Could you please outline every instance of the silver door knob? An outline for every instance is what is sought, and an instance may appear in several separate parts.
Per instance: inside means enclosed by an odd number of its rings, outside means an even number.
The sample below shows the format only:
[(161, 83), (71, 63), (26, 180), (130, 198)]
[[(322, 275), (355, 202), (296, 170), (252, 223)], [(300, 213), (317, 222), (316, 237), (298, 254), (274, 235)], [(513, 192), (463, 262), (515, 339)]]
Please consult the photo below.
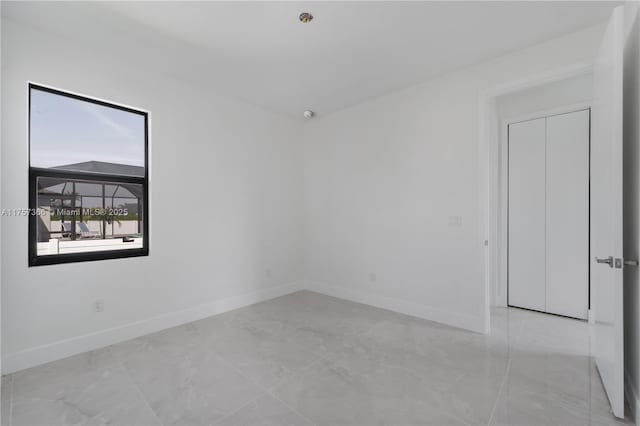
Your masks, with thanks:
[(614, 260), (612, 256), (607, 257), (609, 258), (601, 258), (595, 257), (595, 261), (598, 263), (603, 264), (607, 264), (611, 267), (613, 267), (613, 262)]

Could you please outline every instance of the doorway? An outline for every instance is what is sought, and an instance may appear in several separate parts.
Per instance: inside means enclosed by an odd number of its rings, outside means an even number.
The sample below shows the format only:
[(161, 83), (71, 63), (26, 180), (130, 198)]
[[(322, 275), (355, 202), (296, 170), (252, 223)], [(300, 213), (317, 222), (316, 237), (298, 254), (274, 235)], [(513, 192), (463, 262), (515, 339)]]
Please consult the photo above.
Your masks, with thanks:
[(506, 245), (500, 237), (502, 196), (500, 142), (497, 136), (499, 119), (496, 104), (500, 97), (578, 75), (593, 73), (592, 123), (591, 148), (593, 152), (590, 173), (593, 178), (590, 185), (591, 217), (590, 239), (592, 258), (589, 322), (590, 355), (594, 360), (615, 417), (624, 417), (624, 345), (623, 322), (623, 284), (622, 171), (622, 122), (623, 98), (624, 6), (619, 6), (614, 11), (607, 25), (594, 62), (575, 65), (487, 89), (481, 95), (479, 105), (480, 132), (479, 147), (481, 153), (479, 190), (485, 203), (481, 211), (482, 235), (485, 248), (485, 329), (490, 330), (491, 303), (497, 301), (492, 285), (500, 281), (500, 262), (505, 256)]

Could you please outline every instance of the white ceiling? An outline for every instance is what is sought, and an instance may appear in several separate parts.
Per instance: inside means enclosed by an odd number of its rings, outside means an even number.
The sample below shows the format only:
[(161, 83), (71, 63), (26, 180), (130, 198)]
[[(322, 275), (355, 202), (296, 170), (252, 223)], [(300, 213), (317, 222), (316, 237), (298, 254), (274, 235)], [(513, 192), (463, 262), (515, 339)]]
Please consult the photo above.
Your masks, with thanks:
[[(218, 92), (278, 111), (302, 117), (302, 110), (312, 109), (319, 114), (325, 114), (391, 91), (418, 83), (438, 74), (475, 63), (604, 21), (616, 3), (608, 2), (398, 2), (176, 2), (3, 2), (2, 15), (71, 37), (87, 45), (194, 82), (208, 82)], [(297, 18), (301, 11), (312, 12), (315, 18), (310, 24), (301, 24)]]

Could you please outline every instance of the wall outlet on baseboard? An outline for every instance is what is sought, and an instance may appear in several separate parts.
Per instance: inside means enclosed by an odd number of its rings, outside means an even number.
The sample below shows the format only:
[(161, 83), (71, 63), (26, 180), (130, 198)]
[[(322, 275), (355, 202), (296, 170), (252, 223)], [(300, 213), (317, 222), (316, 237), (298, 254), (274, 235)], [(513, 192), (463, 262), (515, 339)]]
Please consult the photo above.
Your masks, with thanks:
[(377, 281), (377, 275), (375, 273), (371, 272), (369, 274), (369, 281), (372, 282), (372, 283)]
[(93, 308), (95, 313), (100, 313), (104, 311), (104, 300), (100, 299), (94, 301)]

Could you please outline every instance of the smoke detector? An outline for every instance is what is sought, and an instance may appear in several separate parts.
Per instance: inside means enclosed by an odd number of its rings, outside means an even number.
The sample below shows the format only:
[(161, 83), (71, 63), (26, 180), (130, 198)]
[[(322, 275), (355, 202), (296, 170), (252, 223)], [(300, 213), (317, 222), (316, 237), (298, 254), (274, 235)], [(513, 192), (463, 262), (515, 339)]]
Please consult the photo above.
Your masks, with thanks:
[(314, 112), (310, 110), (305, 110), (303, 114), (304, 118), (309, 119), (311, 119), (315, 114)]

